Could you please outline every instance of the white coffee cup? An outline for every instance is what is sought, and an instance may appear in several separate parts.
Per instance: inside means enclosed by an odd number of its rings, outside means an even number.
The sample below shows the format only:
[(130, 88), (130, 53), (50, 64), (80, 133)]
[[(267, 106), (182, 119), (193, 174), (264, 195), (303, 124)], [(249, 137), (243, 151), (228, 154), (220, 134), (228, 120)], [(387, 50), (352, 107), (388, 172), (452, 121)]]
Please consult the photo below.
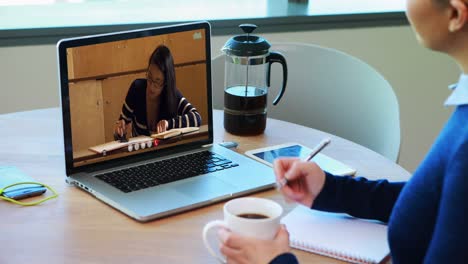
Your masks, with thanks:
[[(210, 232), (221, 228), (225, 228), (235, 233), (246, 236), (255, 237), (261, 239), (270, 240), (274, 238), (280, 226), (280, 221), (283, 211), (282, 207), (277, 203), (271, 200), (260, 198), (247, 197), (243, 198), (239, 198), (228, 201), (224, 206), (224, 220), (215, 220), (206, 224), (203, 230), (203, 241), (210, 254), (217, 258), (221, 263), (226, 263), (226, 261), (219, 251), (219, 242), (216, 235), (216, 232)], [(218, 245), (215, 251), (212, 246), (214, 240)], [(261, 218), (255, 218), (261, 216)]]

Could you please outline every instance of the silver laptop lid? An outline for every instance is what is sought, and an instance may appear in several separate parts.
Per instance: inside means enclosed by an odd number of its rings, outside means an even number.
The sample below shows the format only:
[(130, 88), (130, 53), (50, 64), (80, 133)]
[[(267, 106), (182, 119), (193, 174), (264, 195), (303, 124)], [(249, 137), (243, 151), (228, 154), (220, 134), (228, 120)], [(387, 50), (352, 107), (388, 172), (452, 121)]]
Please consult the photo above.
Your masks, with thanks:
[[(63, 120), (66, 172), (67, 176), (80, 172), (89, 171), (131, 163), (197, 148), (213, 142), (211, 88), (211, 63), (210, 26), (208, 21), (186, 24), (97, 35), (61, 40), (57, 45), (59, 69), (59, 79)], [(182, 128), (170, 134), (158, 134), (158, 127), (167, 129)]]

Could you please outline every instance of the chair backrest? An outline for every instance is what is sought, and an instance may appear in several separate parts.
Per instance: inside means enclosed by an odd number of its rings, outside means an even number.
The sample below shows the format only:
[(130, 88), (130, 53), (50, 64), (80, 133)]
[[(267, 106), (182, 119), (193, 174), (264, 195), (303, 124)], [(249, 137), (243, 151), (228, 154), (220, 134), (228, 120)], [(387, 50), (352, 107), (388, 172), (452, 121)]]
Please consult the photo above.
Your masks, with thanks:
[[(336, 50), (315, 45), (295, 43), (277, 43), (272, 45), (271, 50), (282, 53), (286, 59), (288, 67), (288, 81), (286, 91), (279, 104), (274, 107), (271, 103), (280, 88), (282, 76), (281, 67), (272, 65), (271, 80), (271, 86), (269, 92), (268, 116), (274, 118), (296, 123), (324, 131), (352, 141), (367, 147), (394, 161), (398, 160), (400, 144), (400, 127), (399, 108), (397, 98), (391, 86), (380, 73), (366, 63), (352, 56)], [(212, 60), (213, 100), (213, 108), (223, 109), (224, 68), (224, 55), (220, 55)]]

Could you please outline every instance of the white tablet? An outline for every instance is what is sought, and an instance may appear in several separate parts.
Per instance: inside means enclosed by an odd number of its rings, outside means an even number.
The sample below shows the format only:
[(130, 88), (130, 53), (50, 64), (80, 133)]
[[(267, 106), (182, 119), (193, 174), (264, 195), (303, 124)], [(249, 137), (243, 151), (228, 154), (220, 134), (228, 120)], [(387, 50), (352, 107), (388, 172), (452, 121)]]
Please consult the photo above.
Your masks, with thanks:
[[(274, 159), (281, 157), (297, 157), (301, 159), (305, 159), (312, 152), (311, 148), (305, 146), (297, 143), (288, 143), (284, 144), (268, 147), (262, 148), (246, 151), (245, 154), (251, 158), (267, 165), (272, 166)], [(339, 176), (350, 175), (354, 175), (356, 172), (356, 170), (350, 167), (339, 161), (325, 155), (326, 154), (319, 153), (311, 160), (318, 164), (323, 170), (335, 175), (341, 175)]]

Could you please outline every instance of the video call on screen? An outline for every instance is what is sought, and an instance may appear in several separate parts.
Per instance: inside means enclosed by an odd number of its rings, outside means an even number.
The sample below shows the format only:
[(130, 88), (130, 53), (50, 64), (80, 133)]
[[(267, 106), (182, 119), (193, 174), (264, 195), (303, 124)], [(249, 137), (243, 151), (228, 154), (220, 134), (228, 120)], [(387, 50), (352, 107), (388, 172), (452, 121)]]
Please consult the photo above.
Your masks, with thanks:
[[(79, 166), (142, 152), (151, 151), (199, 140), (208, 139), (208, 130), (207, 126), (208, 116), (207, 82), (206, 77), (206, 48), (205, 33), (203, 29), (179, 32), (162, 35), (123, 40), (71, 48), (67, 48), (67, 58), (70, 105), (70, 114), (74, 165)], [(144, 88), (148, 74), (149, 59), (154, 50), (161, 45), (166, 46), (172, 55), (175, 74), (175, 86), (181, 94), (199, 114), (201, 122), (196, 124), (201, 130), (184, 137), (183, 135), (176, 138), (158, 140), (157, 147), (153, 139), (151, 148), (149, 142), (139, 142), (138, 150), (134, 148), (130, 152), (128, 146), (102, 153), (94, 151), (93, 147), (105, 144), (112, 144), (115, 140), (115, 126), (121, 115), (130, 86), (136, 81)], [(195, 125), (192, 116), (184, 117), (190, 126)], [(127, 138), (131, 140), (135, 136), (130, 129)], [(142, 121), (140, 125), (139, 130), (149, 123)]]

